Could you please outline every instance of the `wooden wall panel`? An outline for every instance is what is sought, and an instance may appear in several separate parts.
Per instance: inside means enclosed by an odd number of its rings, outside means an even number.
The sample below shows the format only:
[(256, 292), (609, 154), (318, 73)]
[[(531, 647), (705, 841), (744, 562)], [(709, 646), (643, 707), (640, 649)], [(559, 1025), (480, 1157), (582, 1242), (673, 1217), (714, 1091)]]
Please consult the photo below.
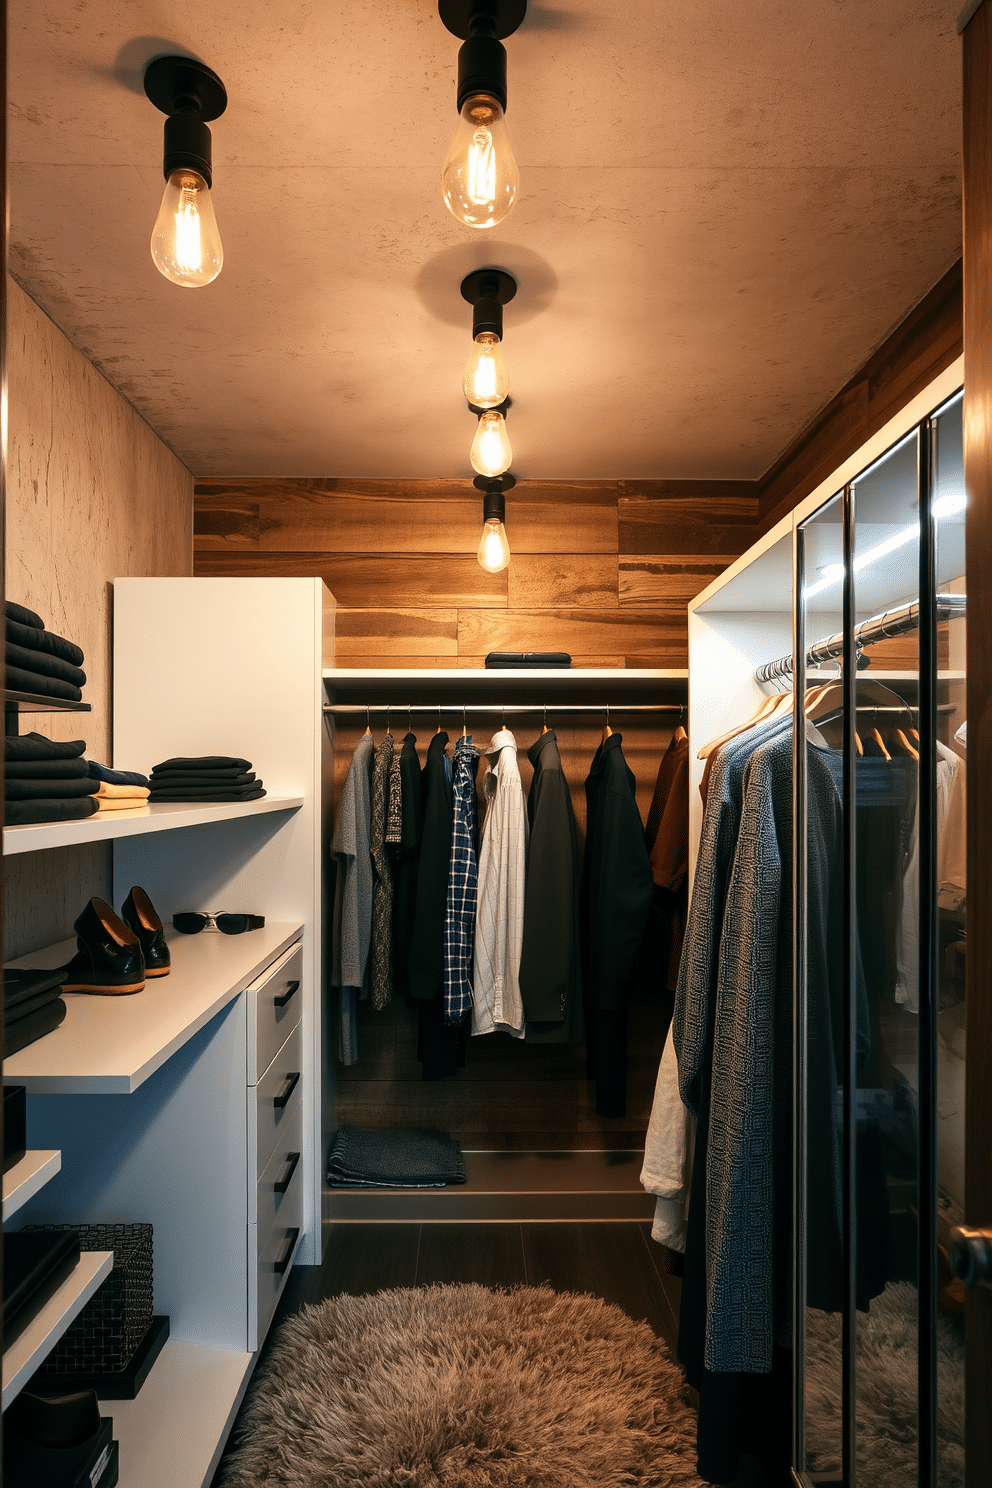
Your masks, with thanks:
[(573, 610), (459, 611), (458, 650), (484, 654), (487, 650), (526, 651), (582, 650), (587, 653), (617, 653), (644, 658), (638, 664), (644, 666), (680, 666), (687, 650), (687, 620), (684, 605), (637, 611)]
[(616, 609), (618, 604), (618, 564), (613, 554), (567, 554), (513, 555), (509, 569), (505, 571), (508, 581), (508, 607), (513, 610), (538, 608), (599, 609)]
[[(474, 607), (493, 608), (507, 605), (508, 571), (493, 575), (484, 571), (474, 556), (439, 554), (347, 554), (290, 552), (254, 552), (251, 562), (252, 573), (259, 576), (321, 577), (342, 607), (365, 608), (372, 601), (384, 608), (402, 608), (414, 600), (422, 605), (443, 608)], [(207, 550), (197, 554), (197, 573), (205, 575), (236, 575), (245, 573), (244, 552)], [(522, 559), (520, 563), (544, 561)]]
[[(459, 613), (452, 609), (347, 609), (339, 606), (336, 615), (336, 654), (339, 665), (349, 665), (349, 655), (358, 654), (381, 657), (378, 666), (393, 666), (393, 661), (384, 659), (396, 653), (434, 657), (454, 657), (458, 653)], [(499, 611), (486, 611), (491, 615)]]
[(643, 497), (621, 494), (618, 506), (619, 530), (619, 552), (625, 555), (738, 555), (753, 543), (758, 509), (756, 496), (717, 497), (659, 496)]
[(622, 607), (646, 607), (655, 603), (672, 604), (686, 604), (712, 582), (738, 555), (682, 555), (676, 559), (665, 555), (622, 555), (619, 560), (619, 602)]

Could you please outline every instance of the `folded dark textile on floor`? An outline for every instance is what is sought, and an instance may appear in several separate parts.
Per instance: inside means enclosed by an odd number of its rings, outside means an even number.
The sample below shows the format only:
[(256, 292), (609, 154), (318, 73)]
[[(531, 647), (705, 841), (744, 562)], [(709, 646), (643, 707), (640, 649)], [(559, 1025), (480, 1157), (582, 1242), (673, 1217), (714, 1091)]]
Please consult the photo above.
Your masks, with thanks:
[(7, 761), (47, 760), (54, 759), (73, 759), (83, 755), (86, 747), (85, 741), (81, 740), (63, 742), (50, 740), (35, 731), (22, 735), (5, 735), (5, 756)]
[(70, 798), (94, 795), (99, 788), (99, 782), (87, 776), (76, 779), (40, 778), (32, 779), (5, 778), (4, 789), (5, 798), (9, 801), (20, 801), (38, 799)]
[(57, 990), (66, 977), (67, 967), (63, 966), (53, 969), (13, 968), (5, 968), (3, 972), (3, 986), (6, 1011), (43, 992)]
[(378, 1181), (342, 1178), (329, 1171), (327, 1181), (331, 1187), (355, 1189), (377, 1189), (381, 1188), (408, 1189), (434, 1189), (449, 1186), (443, 1181), (427, 1182), (423, 1183)]
[(253, 787), (245, 791), (223, 792), (217, 791), (195, 792), (181, 789), (166, 791), (152, 791), (149, 797), (149, 803), (160, 801), (183, 801), (193, 804), (229, 801), (233, 802), (254, 800), (264, 797), (267, 793), (264, 788)]
[(6, 826), (24, 825), (87, 818), (98, 811), (98, 800), (93, 796), (55, 799), (49, 798), (5, 802), (4, 817)]
[(57, 760), (7, 760), (5, 766), (6, 778), (23, 780), (40, 779), (87, 779), (86, 761), (81, 758)]
[(138, 772), (132, 772), (113, 769), (95, 761), (86, 760), (88, 774), (93, 778), (102, 783), (146, 787), (150, 784), (148, 777)]
[(176, 769), (165, 775), (153, 775), (149, 779), (149, 785), (154, 790), (176, 790), (181, 786), (210, 786), (212, 790), (232, 790), (239, 786), (259, 786), (263, 782), (255, 779), (253, 769), (249, 769), (229, 775), (211, 772), (200, 775), (193, 775), (192, 769)]
[(174, 757), (154, 765), (152, 773), (161, 772), (169, 772), (177, 770), (209, 771), (227, 768), (242, 771), (252, 769), (252, 762), (244, 759), (221, 756), (207, 756), (203, 757)]
[(342, 1180), (375, 1186), (434, 1186), (465, 1183), (466, 1174), (460, 1144), (444, 1132), (428, 1129), (398, 1129), (382, 1131), (368, 1131), (342, 1126), (335, 1135), (328, 1159), (328, 1178), (332, 1183)]
[(79, 687), (59, 679), (17, 667), (8, 665), (6, 669), (6, 687), (12, 690), (59, 698), (70, 701), (82, 701), (82, 695)]
[(60, 996), (60, 987), (58, 984), (53, 988), (41, 991), (12, 1006), (7, 1003), (4, 1010), (4, 1023), (7, 1028), (52, 1002)]
[(10, 1056), (31, 1044), (55, 1029), (64, 1021), (66, 1014), (66, 1004), (58, 995), (54, 1000), (12, 1024), (5, 1024), (5, 1056)]
[(39, 651), (33, 651), (16, 645), (8, 641), (6, 645), (6, 664), (67, 682), (81, 688), (86, 682), (86, 673), (79, 668), (55, 656)]
[(5, 626), (7, 642), (32, 650), (46, 653), (78, 667), (83, 666), (84, 654), (80, 647), (68, 639), (46, 630), (23, 624), (7, 618)]
[(37, 613), (11, 601), (5, 601), (5, 618), (17, 623), (39, 630), (45, 630), (45, 623)]
[(548, 652), (524, 653), (490, 652), (485, 659), (485, 667), (489, 669), (571, 668), (571, 657), (568, 653)]

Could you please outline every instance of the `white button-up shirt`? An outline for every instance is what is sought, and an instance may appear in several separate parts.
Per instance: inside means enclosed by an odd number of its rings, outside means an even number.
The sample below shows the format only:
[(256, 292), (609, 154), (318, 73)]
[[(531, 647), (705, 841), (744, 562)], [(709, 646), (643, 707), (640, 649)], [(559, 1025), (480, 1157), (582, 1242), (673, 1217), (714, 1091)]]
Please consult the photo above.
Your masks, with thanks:
[(474, 960), (472, 1033), (477, 1035), (506, 1030), (518, 1038), (524, 1035), (524, 1016), (519, 984), (519, 972), (523, 934), (527, 835), (527, 815), (517, 760), (516, 741), (511, 731), (502, 729), (495, 734), (486, 753), (489, 764), (485, 778), (486, 813), (478, 862), (478, 892)]

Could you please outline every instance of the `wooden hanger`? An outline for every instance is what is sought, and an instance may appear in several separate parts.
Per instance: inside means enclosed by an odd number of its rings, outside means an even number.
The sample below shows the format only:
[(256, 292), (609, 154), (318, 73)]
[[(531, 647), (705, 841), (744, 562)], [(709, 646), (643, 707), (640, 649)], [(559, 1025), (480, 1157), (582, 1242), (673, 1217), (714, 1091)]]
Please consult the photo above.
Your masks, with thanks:
[(467, 736), (467, 729), (466, 708), (463, 704), (463, 724), (462, 737), (464, 740)]
[(676, 727), (674, 734), (674, 740), (677, 742), (681, 742), (687, 740), (688, 736), (686, 731), (680, 722)]
[(369, 735), (371, 734), (370, 719), (370, 708), (367, 704), (367, 725), (365, 733)]
[(549, 732), (549, 729), (547, 723), (547, 704), (544, 705), (543, 722), (541, 733), (543, 735)]
[(916, 761), (919, 761), (919, 752), (913, 745), (903, 730), (897, 728), (894, 732), (894, 738), (896, 747), (908, 757)]
[(787, 700), (788, 706), (792, 706), (792, 691), (774, 694), (764, 699), (757, 712), (745, 722), (736, 726), (722, 735), (704, 744), (697, 754), (697, 759), (706, 759), (724, 744), (741, 735), (760, 722), (768, 721), (782, 710), (783, 703)]
[(438, 722), (436, 732), (436, 734), (440, 734), (442, 731), (441, 716), (441, 706), (439, 703), (438, 708)]
[(868, 730), (867, 737), (879, 750), (883, 758), (887, 761), (891, 762), (891, 755), (886, 746), (881, 734), (876, 726), (873, 726)]
[(920, 736), (918, 730), (914, 727), (907, 729), (908, 737), (918, 746), (920, 742)]

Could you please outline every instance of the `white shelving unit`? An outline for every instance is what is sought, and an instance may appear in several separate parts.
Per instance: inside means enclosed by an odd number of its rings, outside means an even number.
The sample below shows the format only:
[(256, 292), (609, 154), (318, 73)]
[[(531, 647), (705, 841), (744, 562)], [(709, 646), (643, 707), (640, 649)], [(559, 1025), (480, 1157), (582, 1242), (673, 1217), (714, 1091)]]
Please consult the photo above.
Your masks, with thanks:
[(2, 1220), (6, 1221), (41, 1190), (61, 1169), (61, 1151), (48, 1149), (27, 1151), (22, 1159), (3, 1175)]
[(83, 820), (22, 825), (5, 828), (3, 833), (4, 855), (11, 855), (174, 830), (297, 809), (303, 805), (303, 796), (285, 797), (267, 796), (257, 801), (238, 803), (215, 803), (200, 805), (181, 802), (161, 802), (128, 810), (99, 813)]
[(73, 1271), (23, 1331), (3, 1354), (2, 1408), (5, 1410), (111, 1271), (113, 1264), (113, 1252), (84, 1252)]
[[(26, 1087), (28, 1094), (131, 1095), (299, 938), (303, 928), (300, 923), (271, 925), (233, 937), (207, 931), (193, 937), (167, 931), (173, 968), (168, 976), (149, 980), (141, 992), (118, 997), (66, 993), (67, 1016), (61, 1026), (5, 1061), (5, 1077)], [(11, 966), (58, 967), (71, 959), (76, 943), (70, 939), (13, 962)]]

